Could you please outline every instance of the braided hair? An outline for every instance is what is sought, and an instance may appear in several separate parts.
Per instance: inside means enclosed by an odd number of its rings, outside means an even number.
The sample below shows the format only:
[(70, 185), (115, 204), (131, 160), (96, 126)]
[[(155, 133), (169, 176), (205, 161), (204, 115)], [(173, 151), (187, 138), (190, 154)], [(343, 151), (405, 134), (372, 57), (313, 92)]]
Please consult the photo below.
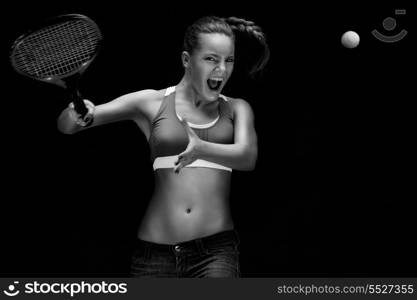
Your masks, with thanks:
[(222, 18), (214, 16), (207, 16), (199, 19), (187, 28), (184, 38), (183, 49), (191, 54), (199, 47), (199, 33), (221, 33), (231, 38), (236, 43), (236, 61), (245, 65), (244, 71), (251, 77), (253, 77), (258, 73), (263, 70), (269, 60), (270, 54), (269, 48), (266, 42), (266, 38), (261, 28), (251, 21), (235, 17)]

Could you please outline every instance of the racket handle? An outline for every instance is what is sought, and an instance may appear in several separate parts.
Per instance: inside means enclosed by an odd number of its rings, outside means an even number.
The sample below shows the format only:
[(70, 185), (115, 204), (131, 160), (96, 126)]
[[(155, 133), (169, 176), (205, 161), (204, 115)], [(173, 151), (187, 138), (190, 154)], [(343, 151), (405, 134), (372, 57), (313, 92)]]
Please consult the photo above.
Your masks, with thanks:
[(77, 113), (81, 115), (81, 119), (82, 117), (83, 119), (88, 112), (88, 110), (79, 94), (75, 94), (77, 95), (73, 95), (72, 100), (73, 105), (74, 103), (74, 108)]
[(70, 95), (70, 99), (73, 104), (74, 104), (74, 108), (77, 113), (81, 115), (81, 118), (84, 118), (88, 111), (87, 107), (85, 105), (81, 95), (78, 88), (79, 86), (79, 81), (81, 74), (77, 73), (65, 79), (65, 84), (67, 91)]

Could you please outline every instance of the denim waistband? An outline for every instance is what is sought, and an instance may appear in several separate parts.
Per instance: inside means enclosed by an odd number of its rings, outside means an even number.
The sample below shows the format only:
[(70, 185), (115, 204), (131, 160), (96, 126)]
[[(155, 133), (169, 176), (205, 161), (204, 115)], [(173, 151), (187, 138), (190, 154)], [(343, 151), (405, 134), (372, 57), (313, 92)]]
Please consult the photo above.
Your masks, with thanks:
[(161, 244), (143, 240), (138, 239), (138, 245), (143, 247), (149, 251), (155, 252), (176, 253), (183, 253), (199, 251), (216, 247), (228, 245), (232, 245), (237, 246), (240, 242), (239, 235), (235, 229), (233, 229), (224, 231), (211, 235), (175, 244)]

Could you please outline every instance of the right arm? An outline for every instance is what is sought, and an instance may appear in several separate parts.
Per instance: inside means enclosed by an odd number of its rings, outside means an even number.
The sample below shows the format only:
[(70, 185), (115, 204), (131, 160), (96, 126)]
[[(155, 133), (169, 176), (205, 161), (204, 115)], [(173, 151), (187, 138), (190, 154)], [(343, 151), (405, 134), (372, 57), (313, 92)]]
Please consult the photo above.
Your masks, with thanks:
[(148, 102), (155, 98), (157, 91), (153, 90), (144, 90), (127, 94), (117, 98), (109, 102), (99, 105), (95, 107), (91, 102), (84, 100), (89, 111), (88, 113), (93, 115), (94, 120), (91, 126), (86, 127), (80, 126), (80, 118), (73, 108), (69, 107), (63, 110), (57, 120), (57, 126), (59, 131), (65, 134), (73, 134), (79, 131), (89, 128), (118, 121), (129, 120), (139, 121), (145, 118), (145, 112), (149, 104)]

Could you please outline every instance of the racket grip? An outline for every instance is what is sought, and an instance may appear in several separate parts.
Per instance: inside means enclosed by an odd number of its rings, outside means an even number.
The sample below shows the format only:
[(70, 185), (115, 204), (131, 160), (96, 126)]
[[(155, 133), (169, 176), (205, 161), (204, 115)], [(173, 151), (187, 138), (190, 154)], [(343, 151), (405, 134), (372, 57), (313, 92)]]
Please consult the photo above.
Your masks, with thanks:
[(73, 97), (72, 101), (74, 105), (74, 108), (77, 113), (81, 115), (81, 119), (82, 117), (83, 119), (88, 112), (88, 110), (83, 101), (80, 97), (74, 96), (76, 97)]
[(81, 74), (77, 73), (73, 75), (65, 79), (64, 84), (65, 82), (66, 89), (69, 94), (69, 97), (72, 102), (75, 110), (83, 119), (88, 112), (88, 110), (83, 100), (83, 98), (79, 91), (79, 81)]

